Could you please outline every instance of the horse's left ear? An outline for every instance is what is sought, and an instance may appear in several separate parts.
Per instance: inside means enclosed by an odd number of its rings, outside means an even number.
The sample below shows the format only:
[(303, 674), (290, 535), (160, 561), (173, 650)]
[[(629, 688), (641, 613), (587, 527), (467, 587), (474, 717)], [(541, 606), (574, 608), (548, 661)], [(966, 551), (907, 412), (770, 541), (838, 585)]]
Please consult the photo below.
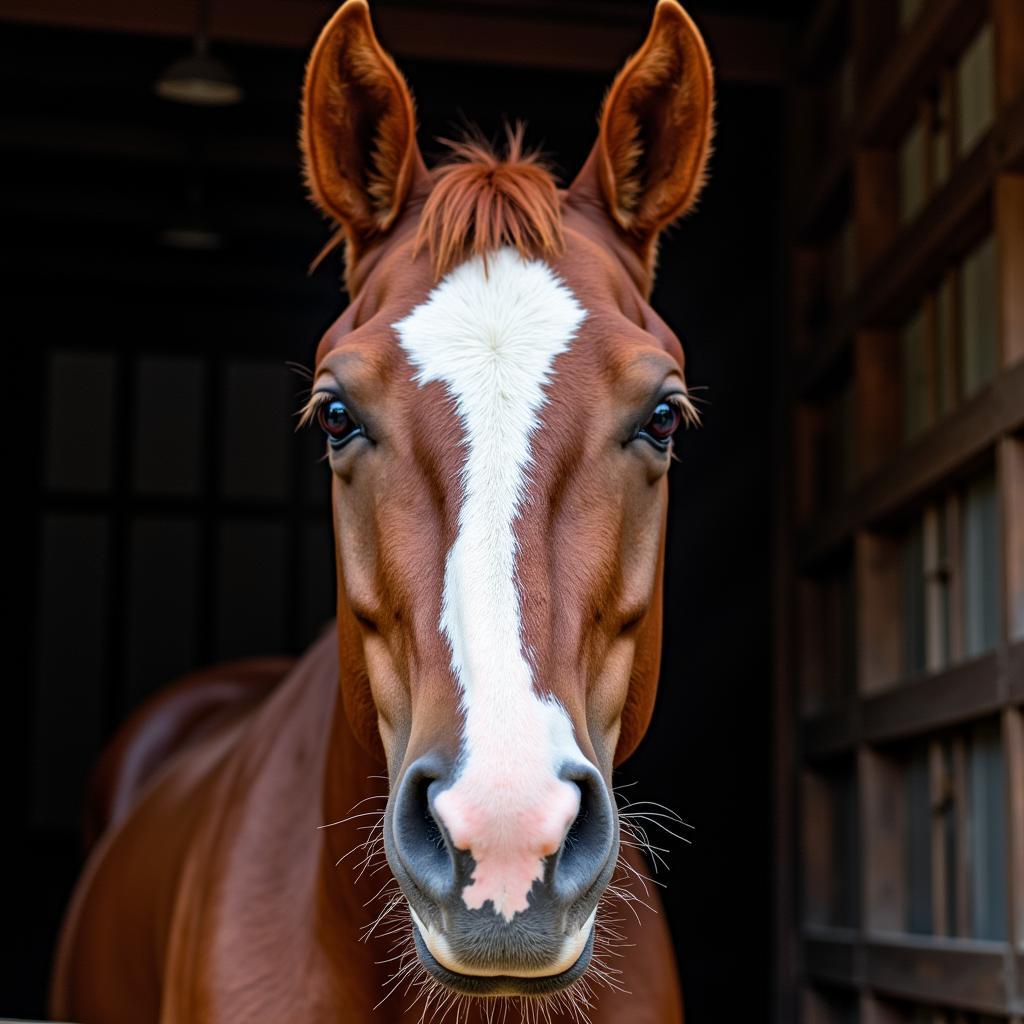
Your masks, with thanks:
[(703, 183), (713, 128), (713, 77), (710, 59), (699, 31), (676, 0), (659, 0), (648, 36), (640, 50), (623, 67), (607, 95), (602, 112), (598, 140), (570, 192), (589, 198), (600, 198), (612, 220), (651, 268), (657, 234), (693, 204)]
[(314, 202), (343, 227), (349, 244), (348, 256), (350, 264), (366, 246), (389, 229), (400, 214), (417, 174), (426, 173), (416, 140), (416, 124), (412, 96), (400, 72), (375, 37), (366, 0), (347, 0), (323, 29), (307, 65), (303, 102), (301, 142), (306, 176)]

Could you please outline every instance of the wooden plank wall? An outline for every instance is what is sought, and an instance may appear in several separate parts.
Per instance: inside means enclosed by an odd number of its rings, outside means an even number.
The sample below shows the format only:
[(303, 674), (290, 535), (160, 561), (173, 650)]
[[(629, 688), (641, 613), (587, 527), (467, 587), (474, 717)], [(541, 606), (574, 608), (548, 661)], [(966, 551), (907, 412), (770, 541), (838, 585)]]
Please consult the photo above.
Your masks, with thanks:
[[(779, 552), (785, 613), (779, 613), (776, 742), (780, 753), (777, 783), (782, 849), (796, 851), (796, 886), (780, 864), (776, 1019), (811, 1022), (1020, 1021), (1024, 1018), (1024, 156), (1024, 3), (1015, 0), (821, 0), (804, 29), (791, 96), (796, 171), (789, 197), (792, 349), (781, 362), (788, 395), (785, 449), (794, 471)], [(822, 614), (837, 592), (850, 594), (835, 619)]]

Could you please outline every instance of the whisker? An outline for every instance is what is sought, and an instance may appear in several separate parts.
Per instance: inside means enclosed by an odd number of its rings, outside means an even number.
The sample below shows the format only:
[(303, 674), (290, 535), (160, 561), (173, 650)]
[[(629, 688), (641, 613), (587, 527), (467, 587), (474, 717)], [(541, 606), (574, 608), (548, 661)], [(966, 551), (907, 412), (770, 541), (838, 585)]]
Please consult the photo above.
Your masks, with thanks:
[(385, 811), (369, 811), (356, 814), (351, 814), (346, 817), (327, 823), (317, 826), (318, 829), (330, 828), (343, 823), (365, 817), (382, 817)]

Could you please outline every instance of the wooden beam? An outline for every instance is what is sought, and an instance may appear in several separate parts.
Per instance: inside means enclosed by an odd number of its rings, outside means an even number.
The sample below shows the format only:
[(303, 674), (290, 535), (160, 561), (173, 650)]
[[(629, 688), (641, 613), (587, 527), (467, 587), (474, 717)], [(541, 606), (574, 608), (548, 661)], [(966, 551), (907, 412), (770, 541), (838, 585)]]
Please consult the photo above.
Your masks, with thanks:
[[(895, 146), (920, 109), (920, 95), (965, 44), (984, 19), (985, 5), (972, 0), (935, 0), (924, 7), (922, 16), (903, 44), (898, 45), (863, 97), (862, 111), (851, 131), (842, 137), (841, 146), (826, 155), (820, 175), (807, 192), (808, 200), (801, 219), (801, 238), (813, 241), (821, 232), (837, 202), (837, 193), (849, 172), (856, 147)], [(1024, 116), (1024, 96), (1017, 91), (1024, 74), (1016, 62), (1016, 52), (1024, 46), (1017, 36), (1024, 9), (1017, 0), (995, 0), (1007, 27), (1005, 35), (996, 32), (999, 60), (1001, 106), (1005, 111), (1002, 123), (994, 133), (999, 164), (1019, 170), (1018, 161), (1024, 161), (1024, 133), (1019, 126)]]
[[(922, 290), (941, 275), (943, 268), (980, 238), (991, 224), (993, 188), (1018, 141), (1017, 135), (1024, 132), (1024, 124), (1006, 117), (955, 170), (951, 178), (911, 223), (868, 260), (860, 275), (862, 283), (855, 294), (835, 311), (798, 369), (798, 391), (807, 398), (825, 390), (843, 362), (857, 328), (894, 326), (912, 309)], [(1009, 197), (1013, 186), (1007, 185), (1003, 191)], [(890, 188), (887, 193), (894, 197), (896, 189)], [(862, 197), (859, 207), (867, 201)]]
[(891, 680), (891, 688), (881, 693), (848, 703), (845, 707), (813, 716), (803, 722), (801, 732), (802, 751), (808, 763), (831, 760), (854, 751), (859, 743), (882, 744), (904, 740), (945, 728), (974, 721), (1000, 710), (1012, 713), (1015, 706), (1024, 704), (1024, 646), (1024, 642), (1010, 646), (1005, 658), (998, 652), (911, 680)]
[[(1009, 685), (1010, 699), (1020, 705), (1024, 705), (1024, 639), (1010, 646), (1007, 655), (1007, 677)], [(1024, 922), (1022, 922), (1022, 939), (1024, 939)]]
[(992, 654), (921, 678), (912, 682), (902, 682), (891, 689), (866, 700), (863, 706), (864, 739), (872, 743), (880, 743), (927, 733), (948, 726), (969, 721), (998, 709), (1002, 704), (1000, 663), (997, 655)]
[(867, 984), (875, 990), (909, 999), (921, 999), (929, 1003), (996, 1014), (1008, 1012), (1011, 1005), (1011, 994), (1008, 990), (1003, 944), (981, 942), (973, 940), (937, 939), (902, 937), (892, 941), (875, 938), (867, 943), (865, 950), (865, 975)]
[(275, 267), (264, 265), (247, 266), (214, 258), (195, 258), (193, 254), (154, 247), (141, 252), (97, 253), (96, 249), (52, 245), (44, 252), (34, 251), (32, 263), (27, 262), (22, 251), (0, 262), (0, 270), (21, 287), (26, 279), (36, 283), (44, 277), (55, 287), (69, 281), (79, 285), (85, 282), (101, 283), (108, 288), (117, 285), (178, 294), (182, 288), (217, 292), (234, 290), (262, 297), (272, 293), (278, 302), (288, 297), (309, 302), (335, 292), (332, 274), (338, 281), (336, 292), (341, 295), (340, 265), (322, 265), (313, 277), (307, 276), (301, 266)]
[(947, 417), (917, 441), (898, 454), (861, 486), (842, 507), (806, 526), (799, 546), (802, 564), (809, 566), (828, 556), (863, 526), (877, 526), (926, 494), (930, 489), (966, 468), (976, 459), (992, 448), (1000, 437), (1018, 430), (1024, 425), (1024, 360), (1001, 372), (997, 379)]
[(1002, 944), (952, 939), (903, 936), (892, 939), (869, 935), (866, 942), (858, 941), (855, 934), (814, 929), (805, 933), (804, 954), (808, 976), (818, 981), (847, 986), (866, 986), (889, 995), (970, 1010), (1003, 1014), (1014, 1007), (1004, 968), (1004, 949)]
[[(102, 226), (105, 233), (113, 234), (120, 230), (129, 231), (134, 235), (146, 232), (155, 232), (174, 226), (175, 218), (187, 217), (189, 212), (184, 202), (177, 211), (160, 197), (122, 192), (110, 188), (74, 192), (60, 190), (47, 195), (19, 190), (0, 194), (0, 212), (12, 233), (11, 223), (30, 224), (35, 232), (42, 226), (60, 225), (62, 234), (70, 229), (76, 232), (87, 226)], [(326, 225), (311, 208), (296, 201), (292, 204), (268, 202), (264, 204), (236, 199), (230, 195), (209, 210), (209, 227), (222, 233), (228, 241), (257, 238), (307, 246), (311, 259), (330, 235)]]
[(998, 170), (999, 162), (990, 136), (958, 167), (949, 181), (921, 212), (871, 264), (855, 300), (857, 322), (869, 327), (897, 327), (915, 307), (923, 290), (937, 281), (946, 265), (953, 262), (979, 240), (991, 226), (991, 208), (988, 201)]
[(984, 21), (987, 5), (976, 0), (929, 0), (921, 16), (880, 69), (866, 98), (858, 130), (859, 137), (870, 145), (895, 145), (918, 114), (920, 97), (946, 64), (956, 57)]
[[(515, 13), (481, 4), (474, 11), (469, 5), (394, 3), (374, 3), (374, 17), (382, 40), (398, 58), (465, 62), (610, 73), (641, 43), (648, 18), (647, 8), (622, 2), (599, 3), (583, 17), (573, 4), (522, 5)], [(95, 0), (85, 5), (76, 0), (1, 0), (0, 20), (66, 28), (111, 31), (142, 35), (190, 37), (194, 27), (194, 5), (184, 0), (153, 0), (142, 5), (135, 0)], [(211, 37), (218, 41), (306, 50), (338, 4), (321, 0), (220, 0), (211, 6)], [(789, 31), (782, 21), (701, 14), (698, 7), (694, 17), (706, 37), (721, 80), (781, 85), (788, 73)]]
[[(196, 155), (189, 139), (179, 131), (155, 128), (140, 124), (87, 122), (71, 117), (0, 117), (0, 149), (44, 152), (85, 157), (145, 159), (155, 162), (187, 165)], [(212, 137), (203, 144), (202, 155), (204, 165), (243, 168), (250, 172), (270, 169), (297, 172), (299, 164), (298, 145), (288, 140), (254, 136), (250, 137)]]

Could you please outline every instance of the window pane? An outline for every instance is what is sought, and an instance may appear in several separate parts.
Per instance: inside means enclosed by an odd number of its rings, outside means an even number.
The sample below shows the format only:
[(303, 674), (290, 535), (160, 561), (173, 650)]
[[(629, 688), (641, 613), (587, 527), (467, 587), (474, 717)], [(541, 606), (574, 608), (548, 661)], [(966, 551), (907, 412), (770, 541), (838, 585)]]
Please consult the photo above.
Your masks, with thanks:
[(930, 934), (933, 930), (932, 903), (931, 810), (929, 759), (927, 743), (922, 742), (914, 746), (907, 769), (906, 784), (907, 816), (907, 858), (906, 867), (907, 889), (907, 930), (912, 933)]
[(132, 529), (126, 644), (127, 680), (124, 711), (128, 711), (162, 686), (195, 667), (196, 599), (198, 592), (198, 527), (190, 521), (149, 519), (136, 522)]
[(285, 630), (287, 529), (279, 523), (228, 520), (221, 529), (218, 616), (218, 655), (224, 658), (262, 654), (279, 654), (285, 651)]
[(813, 648), (811, 652), (813, 660), (807, 667), (810, 671), (806, 683), (812, 690), (811, 696), (817, 698), (815, 710), (839, 707), (856, 689), (856, 641), (855, 598), (852, 568), (846, 567), (806, 585), (812, 589), (807, 596), (809, 614), (805, 624)]
[(84, 782), (88, 777), (99, 748), (105, 676), (109, 542), (108, 522), (102, 517), (51, 515), (43, 521), (39, 608), (37, 683), (34, 694), (33, 783), (32, 807), (34, 824), (50, 827), (78, 828), (80, 820)]
[(917, 18), (924, 6), (925, 0), (899, 0), (899, 26), (905, 30), (912, 26), (914, 22)]
[(134, 479), (136, 488), (143, 493), (186, 495), (198, 493), (201, 485), (201, 466), (203, 367), (199, 360), (172, 358), (144, 358), (139, 361), (136, 385), (136, 426), (134, 442)]
[(848, 217), (840, 228), (830, 239), (825, 250), (828, 280), (828, 300), (831, 305), (837, 305), (852, 294), (857, 283), (856, 262), (856, 239), (855, 222), (853, 217)]
[(855, 451), (854, 406), (852, 386), (847, 386), (825, 405), (821, 433), (819, 440), (817, 475), (822, 505), (827, 506), (839, 498), (852, 487), (855, 477)]
[(838, 73), (839, 110), (841, 118), (845, 121), (849, 120), (856, 112), (856, 82), (855, 65), (852, 54), (848, 52)]
[(832, 902), (832, 923), (844, 926), (856, 926), (859, 922), (859, 876), (857, 814), (857, 792), (853, 764), (835, 775), (833, 782), (834, 815), (833, 820), (833, 848), (836, 853), (836, 879)]
[(900, 210), (903, 221), (907, 221), (913, 218), (923, 206), (927, 197), (925, 193), (925, 156), (928, 139), (927, 126), (919, 117), (906, 137), (899, 152), (900, 192)]
[(287, 492), (288, 482), (287, 462), (295, 421), (291, 414), (298, 408), (299, 402), (294, 396), (295, 378), (284, 365), (275, 363), (239, 363), (228, 366), (223, 411), (224, 418), (224, 463), (222, 476), (224, 495), (235, 498), (283, 498)]
[(995, 373), (998, 348), (998, 331), (995, 283), (995, 244), (991, 235), (967, 257), (962, 266), (961, 336), (962, 342), (962, 375), (964, 396), (969, 396), (993, 378)]
[(931, 148), (932, 188), (935, 192), (945, 184), (951, 171), (951, 150), (952, 144), (950, 106), (951, 106), (949, 93), (943, 89), (937, 89), (930, 108), (932, 117), (930, 142)]
[(993, 41), (991, 25), (986, 23), (962, 57), (956, 72), (956, 88), (958, 112), (957, 127), (957, 148), (960, 155), (966, 155), (991, 125), (993, 119), (994, 101)]
[(904, 623), (904, 676), (910, 676), (923, 671), (926, 666), (925, 602), (923, 525), (919, 519), (905, 536), (902, 547), (903, 597)]
[[(959, 852), (962, 841), (958, 834), (958, 814), (955, 797), (943, 801), (940, 809), (941, 839), (944, 851), (945, 869), (944, 873), (945, 879), (943, 896), (945, 907), (946, 933), (953, 935), (960, 934), (962, 930), (959, 921), (959, 906), (957, 898), (958, 882), (959, 875), (956, 866), (959, 862)], [(941, 760), (945, 786), (948, 792), (955, 792), (956, 761), (953, 741), (949, 736), (941, 741)]]
[(905, 440), (910, 440), (924, 430), (929, 424), (929, 379), (926, 346), (926, 322), (923, 307), (908, 322), (902, 331), (903, 396), (903, 432)]
[(114, 419), (115, 356), (104, 353), (53, 352), (49, 367), (45, 480), (49, 488), (79, 492), (96, 492), (106, 490), (111, 484), (113, 459), (112, 454)]
[(804, 814), (801, 846), (806, 867), (802, 880), (804, 895), (802, 910), (807, 923), (840, 927), (854, 927), (858, 924), (859, 908), (858, 832), (855, 764), (851, 756), (819, 767), (804, 775), (801, 800)]
[(949, 527), (945, 504), (941, 503), (926, 510), (923, 525), (926, 607), (925, 616), (926, 664), (929, 671), (939, 671), (949, 663), (950, 653), (950, 624), (948, 536)]
[(839, 244), (840, 248), (841, 282), (842, 293), (843, 297), (848, 297), (854, 290), (857, 280), (857, 264), (856, 229), (854, 217), (850, 216), (845, 222), (841, 231)]
[(1005, 768), (998, 719), (976, 724), (970, 731), (968, 764), (970, 799), (970, 839), (971, 935), (979, 939), (1006, 940), (1009, 897), (1007, 887), (1005, 854), (1007, 841), (1006, 822)]
[(939, 416), (945, 416), (952, 410), (956, 402), (953, 345), (954, 319), (953, 288), (948, 280), (944, 280), (936, 295), (936, 366), (935, 371), (936, 403)]
[(998, 496), (994, 472), (990, 472), (972, 482), (964, 491), (963, 548), (964, 647), (966, 656), (971, 657), (991, 649), (998, 644), (1001, 631), (1001, 604), (1000, 597), (1001, 573)]

